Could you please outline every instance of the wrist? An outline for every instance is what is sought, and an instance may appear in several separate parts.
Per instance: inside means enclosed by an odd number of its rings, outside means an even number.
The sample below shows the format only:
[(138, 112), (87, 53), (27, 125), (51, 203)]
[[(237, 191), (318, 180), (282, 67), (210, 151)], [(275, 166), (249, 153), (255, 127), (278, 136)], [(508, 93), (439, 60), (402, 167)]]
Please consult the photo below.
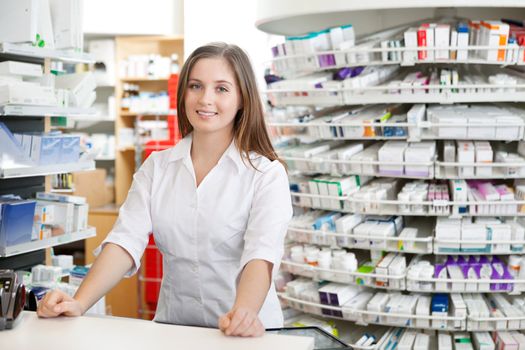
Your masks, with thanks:
[(84, 303), (81, 298), (79, 298), (76, 296), (73, 297), (73, 298), (78, 304), (80, 310), (79, 310), (81, 315), (84, 315), (87, 310), (88, 310), (89, 306)]

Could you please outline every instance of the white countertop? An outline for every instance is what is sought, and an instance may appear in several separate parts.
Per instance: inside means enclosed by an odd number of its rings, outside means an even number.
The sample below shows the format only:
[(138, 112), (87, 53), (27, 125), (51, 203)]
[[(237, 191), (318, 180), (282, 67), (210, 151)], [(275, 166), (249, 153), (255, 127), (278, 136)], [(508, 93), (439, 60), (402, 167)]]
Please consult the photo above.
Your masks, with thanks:
[(42, 319), (37, 317), (36, 313), (24, 311), (21, 320), (13, 330), (0, 331), (0, 341), (1, 347), (9, 350), (28, 349), (40, 350), (81, 349), (97, 350), (106, 349), (121, 349), (125, 350), (140, 349), (161, 349), (222, 350), (269, 350), (313, 350), (313, 338), (268, 334), (258, 338), (250, 338), (228, 337), (216, 329), (161, 324), (150, 321), (116, 317), (107, 317), (85, 316), (73, 318), (65, 317), (50, 319)]

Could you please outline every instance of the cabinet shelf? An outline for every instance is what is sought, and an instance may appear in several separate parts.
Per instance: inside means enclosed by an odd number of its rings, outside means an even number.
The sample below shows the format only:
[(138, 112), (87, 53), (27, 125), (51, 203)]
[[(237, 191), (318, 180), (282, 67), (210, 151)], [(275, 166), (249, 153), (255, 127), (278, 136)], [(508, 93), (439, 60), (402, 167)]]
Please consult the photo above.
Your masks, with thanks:
[(78, 63), (93, 63), (94, 59), (91, 55), (84, 53), (64, 51), (65, 50), (57, 50), (34, 47), (27, 45), (22, 45), (11, 43), (0, 43), (0, 54), (14, 56), (15, 59), (22, 59), (26, 58), (43, 59), (49, 58), (53, 60), (57, 60), (65, 62)]
[(39, 166), (27, 166), (12, 168), (6, 168), (0, 169), (0, 179), (17, 178), (39, 176), (44, 176), (48, 175), (65, 173), (81, 171), (87, 171), (95, 169), (95, 161), (84, 161), (82, 162), (74, 163), (54, 164)]
[(69, 107), (47, 106), (12, 105), (0, 105), (0, 115), (7, 116), (26, 116), (30, 117), (37, 116), (55, 116), (88, 117), (93, 117), (97, 116), (98, 112), (95, 108), (83, 108)]
[[(447, 240), (435, 238), (433, 232), (435, 227), (427, 228), (426, 235), (415, 237), (383, 236), (376, 236), (351, 234), (329, 231), (313, 230), (289, 226), (287, 237), (291, 241), (300, 243), (331, 247), (367, 250), (378, 250), (388, 252), (406, 253), (415, 254), (456, 255), (470, 256), (475, 255), (521, 255), (525, 254), (523, 247), (525, 245), (525, 241), (521, 240), (463, 240), (459, 239), (455, 240)], [(477, 251), (456, 249), (452, 250), (445, 248), (441, 248), (438, 244), (443, 244), (470, 245), (474, 244), (486, 246), (484, 251)], [(499, 245), (509, 245), (508, 249), (494, 249), (494, 247)], [(522, 248), (513, 249), (512, 246), (521, 246)]]
[(48, 248), (73, 242), (90, 238), (96, 236), (96, 232), (95, 228), (91, 227), (87, 229), (79, 232), (69, 233), (54, 237), (42, 240), (34, 241), (6, 247), (0, 247), (0, 257), (7, 257), (30, 252), (42, 249)]
[(147, 82), (151, 81), (166, 82), (171, 78), (169, 77), (124, 77), (126, 78), (121, 78), (119, 79), (123, 82)]

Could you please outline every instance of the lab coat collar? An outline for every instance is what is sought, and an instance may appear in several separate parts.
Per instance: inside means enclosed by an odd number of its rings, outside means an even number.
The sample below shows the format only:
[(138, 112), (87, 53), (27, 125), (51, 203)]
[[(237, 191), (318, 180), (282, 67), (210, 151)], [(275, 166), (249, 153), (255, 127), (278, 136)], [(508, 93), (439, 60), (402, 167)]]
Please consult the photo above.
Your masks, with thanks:
[[(170, 162), (177, 161), (183, 159), (187, 157), (190, 158), (190, 154), (192, 142), (192, 133), (190, 133), (179, 142), (172, 150), (169, 160)], [(235, 144), (233, 139), (231, 143), (219, 161), (218, 164), (222, 162), (225, 157), (231, 160), (235, 166), (238, 174), (246, 166), (238, 149)]]

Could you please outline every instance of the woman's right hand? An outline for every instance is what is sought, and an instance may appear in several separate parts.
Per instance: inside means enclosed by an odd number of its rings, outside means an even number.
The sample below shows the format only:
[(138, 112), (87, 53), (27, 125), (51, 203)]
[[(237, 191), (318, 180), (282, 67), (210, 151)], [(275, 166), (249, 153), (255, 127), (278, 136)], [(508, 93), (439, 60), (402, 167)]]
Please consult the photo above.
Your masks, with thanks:
[(39, 302), (37, 310), (37, 316), (45, 318), (56, 317), (61, 315), (70, 316), (81, 316), (83, 313), (82, 306), (79, 301), (75, 299), (67, 294), (59, 290), (52, 290), (45, 295), (43, 299)]

